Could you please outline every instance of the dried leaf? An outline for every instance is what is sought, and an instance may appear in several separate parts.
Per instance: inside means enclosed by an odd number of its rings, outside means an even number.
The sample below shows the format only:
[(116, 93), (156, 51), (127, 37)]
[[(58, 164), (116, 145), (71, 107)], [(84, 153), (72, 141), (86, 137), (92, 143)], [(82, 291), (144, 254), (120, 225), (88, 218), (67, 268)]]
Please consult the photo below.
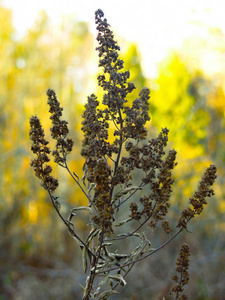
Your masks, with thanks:
[(142, 190), (142, 188), (138, 186), (130, 186), (126, 188), (125, 188), (117, 193), (114, 197), (113, 196), (112, 203), (113, 203), (122, 196), (128, 193), (129, 192), (136, 190)]
[(110, 246), (114, 244), (109, 242), (105, 242), (101, 245), (104, 246)]
[(55, 206), (58, 211), (60, 211), (61, 207), (61, 205), (59, 201), (58, 200), (54, 200)]
[[(125, 237), (129, 234), (123, 233), (121, 234), (119, 234), (115, 237), (117, 238), (120, 237), (118, 238)], [(112, 240), (113, 240), (113, 239), (112, 238)]]
[(130, 218), (128, 218), (113, 226), (118, 227), (132, 220), (131, 216)]
[(111, 278), (111, 279), (119, 282), (121, 286), (125, 286), (126, 284), (126, 282), (121, 274), (116, 274), (118, 275), (112, 275), (108, 277)]
[(110, 291), (106, 291), (102, 293), (94, 299), (96, 300), (100, 300), (107, 299), (110, 295), (114, 294), (118, 294), (118, 292), (114, 290), (108, 290)]
[(84, 185), (85, 187), (86, 185), (85, 181), (86, 179), (87, 173), (87, 169), (85, 164), (84, 163), (83, 168), (84, 173), (83, 174), (82, 181)]
[(102, 263), (104, 262), (97, 264), (96, 267), (96, 272), (94, 273), (99, 273), (101, 268), (108, 266), (108, 262), (106, 262)]
[(80, 207), (73, 208), (69, 211), (73, 212), (81, 210), (85, 210), (89, 211), (93, 210), (88, 206), (82, 206)]
[(140, 238), (142, 238), (141, 234), (137, 233), (135, 233), (132, 235)]
[(79, 177), (74, 171), (73, 174), (77, 179), (78, 183), (79, 181)]
[(120, 253), (122, 254), (114, 254), (114, 257), (118, 260), (124, 259), (129, 257), (129, 255), (128, 254), (124, 254)]
[(69, 220), (70, 222), (75, 215), (76, 217), (76, 214), (75, 213), (71, 213), (70, 218), (69, 216)]
[(98, 294), (100, 290), (100, 287), (98, 287), (94, 293), (93, 297), (94, 295), (94, 299)]
[(92, 189), (96, 187), (96, 183), (91, 183), (89, 189), (88, 188), (88, 192), (89, 194), (92, 190)]
[(67, 223), (70, 225), (70, 229), (71, 227), (74, 231), (74, 226), (73, 222), (72, 222), (68, 219), (66, 219)]
[(87, 269), (87, 252), (86, 247), (84, 247), (82, 253), (82, 260), (84, 272), (86, 273)]
[(98, 235), (98, 234), (100, 231), (100, 229), (97, 229), (96, 227), (92, 229), (88, 235), (85, 242), (88, 246), (89, 244), (93, 238), (97, 235)]

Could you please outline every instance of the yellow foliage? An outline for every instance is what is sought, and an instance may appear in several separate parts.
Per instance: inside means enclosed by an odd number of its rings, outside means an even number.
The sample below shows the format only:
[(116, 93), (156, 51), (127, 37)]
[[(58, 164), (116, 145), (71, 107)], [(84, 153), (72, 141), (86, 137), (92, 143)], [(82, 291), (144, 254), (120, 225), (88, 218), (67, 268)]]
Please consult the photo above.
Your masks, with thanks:
[[(16, 202), (17, 216), (20, 225), (28, 231), (28, 225), (47, 228), (52, 221), (50, 216), (52, 209), (50, 201), (34, 176), (30, 167), (31, 157), (29, 135), (29, 121), (31, 114), (40, 116), (47, 139), (50, 140), (50, 124), (46, 93), (47, 88), (55, 89), (62, 107), (64, 108), (63, 117), (69, 122), (70, 136), (74, 141), (74, 150), (69, 157), (69, 166), (72, 172), (76, 173), (82, 182), (82, 168), (84, 160), (80, 155), (82, 138), (81, 127), (81, 116), (84, 109), (83, 105), (89, 93), (89, 74), (93, 58), (90, 54), (94, 48), (93, 37), (88, 31), (88, 24), (65, 17), (57, 30), (50, 27), (46, 13), (41, 12), (37, 20), (26, 36), (18, 40), (14, 40), (13, 35), (14, 31), (11, 18), (11, 12), (0, 5), (1, 24), (0, 33), (0, 65), (1, 69), (0, 80), (0, 107), (1, 111), (0, 120), (0, 160), (1, 166), (0, 185), (1, 209), (11, 209)], [(184, 170), (193, 175), (193, 186), (196, 182), (198, 176), (211, 160), (197, 164), (193, 160), (205, 154), (208, 147), (217, 151), (217, 135), (212, 131), (212, 137), (208, 143), (207, 127), (212, 119), (209, 112), (198, 106), (198, 102), (188, 91), (189, 85), (195, 74), (191, 74), (179, 55), (173, 53), (160, 65), (159, 76), (153, 85), (150, 81), (149, 87), (157, 87), (151, 91), (150, 110), (152, 127), (150, 133), (155, 133), (163, 127), (170, 128), (169, 139), (173, 141), (174, 147), (179, 153), (179, 164), (175, 177), (181, 177), (178, 187), (184, 187), (184, 196), (188, 197), (191, 193), (192, 189), (183, 175)], [(147, 85), (147, 81), (142, 71), (140, 54), (135, 44), (129, 44), (126, 48), (123, 55), (125, 69), (130, 71), (130, 81), (134, 83), (137, 88), (132, 98), (128, 98), (129, 103), (137, 97), (140, 90)], [(59, 191), (68, 207), (87, 204), (87, 200), (82, 192), (73, 180), (64, 169), (60, 170), (51, 162), (54, 174), (59, 180)], [(224, 88), (220, 85), (208, 95), (207, 101), (211, 109), (215, 109), (224, 121), (225, 113)], [(220, 134), (221, 144), (225, 142), (224, 135)], [(100, 102), (102, 95), (95, 86)], [(49, 144), (54, 149), (54, 141)], [(34, 237), (41, 238), (37, 232)], [(177, 199), (181, 198), (178, 190)], [(221, 203), (221, 211), (225, 207)], [(110, 134), (114, 131), (112, 127)], [(192, 162), (188, 163), (189, 158)]]
[[(1, 207), (6, 211), (14, 208), (17, 220), (23, 228), (29, 228), (29, 224), (40, 226), (50, 225), (52, 220), (49, 216), (52, 209), (51, 202), (30, 168), (30, 161), (32, 157), (30, 150), (31, 144), (29, 140), (29, 120), (31, 115), (40, 115), (47, 139), (51, 139), (49, 129), (51, 125), (49, 110), (45, 93), (51, 86), (58, 92), (62, 106), (66, 108), (63, 113), (70, 125), (72, 138), (77, 138), (75, 129), (80, 123), (80, 115), (76, 108), (79, 96), (75, 89), (79, 86), (79, 92), (86, 87), (88, 75), (85, 66), (89, 61), (88, 51), (94, 42), (86, 23), (78, 22), (73, 18), (66, 18), (62, 21), (63, 27), (58, 28), (58, 32), (51, 27), (46, 13), (41, 11), (37, 20), (26, 36), (15, 41), (13, 37), (14, 31), (11, 18), (11, 11), (0, 6), (0, 13), (2, 22), (0, 30), (0, 58), (1, 64), (0, 87), (0, 107), (1, 111), (0, 122), (0, 150), (1, 154), (0, 161), (1, 165), (0, 188)], [(65, 198), (74, 198), (74, 193), (69, 194), (70, 187), (66, 187)], [(83, 74), (81, 79), (68, 75), (72, 70), (76, 76), (78, 71)], [(55, 175), (62, 176), (55, 164), (51, 163)], [(54, 146), (54, 142), (50, 142), (51, 150)], [(75, 185), (67, 179), (69, 186)], [(78, 142), (76, 152), (80, 151)], [(81, 196), (79, 196), (79, 202), (83, 202)], [(79, 169), (81, 169), (81, 164), (79, 160)]]
[(29, 202), (28, 209), (28, 221), (29, 223), (34, 224), (37, 222), (38, 214), (37, 204), (34, 202)]
[(210, 107), (215, 108), (217, 112), (221, 115), (222, 115), (223, 119), (225, 119), (225, 95), (223, 87), (220, 85), (221, 86), (217, 86), (215, 90), (210, 93), (208, 98), (208, 102), (210, 106)]
[(204, 154), (204, 150), (203, 146), (199, 144), (194, 147), (190, 145), (187, 143), (185, 143), (182, 148), (184, 149), (182, 150), (181, 154), (183, 158), (188, 160), (193, 159), (200, 156)]

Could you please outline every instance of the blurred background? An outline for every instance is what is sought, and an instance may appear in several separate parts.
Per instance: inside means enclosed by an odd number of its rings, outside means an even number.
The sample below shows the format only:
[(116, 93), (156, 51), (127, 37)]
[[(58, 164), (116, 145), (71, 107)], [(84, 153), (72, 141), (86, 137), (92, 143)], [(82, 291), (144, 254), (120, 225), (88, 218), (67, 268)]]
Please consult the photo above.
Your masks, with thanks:
[[(46, 94), (48, 88), (54, 88), (64, 109), (63, 116), (69, 122), (70, 136), (75, 142), (74, 151), (69, 157), (69, 167), (81, 177), (83, 161), (80, 155), (82, 136), (81, 129), (81, 117), (87, 96), (97, 91), (98, 57), (96, 51), (94, 13), (98, 8), (102, 9), (121, 47), (121, 56), (137, 88), (135, 98), (142, 87), (147, 86), (151, 89), (150, 109), (151, 121), (149, 127), (150, 135), (155, 137), (162, 127), (170, 128), (169, 146), (178, 150), (178, 165), (174, 171), (175, 182), (172, 199), (171, 223), (175, 225), (180, 212), (188, 204), (188, 198), (193, 194), (206, 167), (214, 162), (218, 168), (218, 178), (214, 186), (216, 196), (210, 199), (202, 215), (189, 225), (191, 233), (183, 233), (181, 237), (148, 260), (137, 264), (127, 278), (128, 286), (120, 290), (119, 299), (171, 299), (168, 294), (172, 284), (170, 277), (175, 273), (175, 265), (181, 242), (188, 242), (192, 253), (190, 267), (190, 282), (185, 290), (190, 299), (224, 299), (225, 289), (224, 240), (225, 226), (224, 168), (225, 164), (225, 25), (224, 17), (225, 1), (177, 1), (173, 0), (105, 1), (50, 1), (0, 0), (0, 171), (0, 299), (26, 300), (31, 299), (81, 299), (80, 283), (84, 285), (85, 277), (82, 270), (80, 251), (56, 215), (44, 190), (30, 167), (31, 157), (29, 134), (29, 119), (31, 115), (39, 116), (45, 129), (46, 137), (50, 141), (49, 129), (50, 125)], [(67, 203), (74, 206), (87, 204), (82, 194), (65, 172), (54, 165), (54, 176), (59, 179), (60, 186), (57, 192), (60, 196), (63, 212), (68, 215)], [(165, 234), (157, 232), (152, 235), (152, 246), (157, 247), (168, 238)], [(77, 230), (86, 233), (85, 223), (76, 219)]]

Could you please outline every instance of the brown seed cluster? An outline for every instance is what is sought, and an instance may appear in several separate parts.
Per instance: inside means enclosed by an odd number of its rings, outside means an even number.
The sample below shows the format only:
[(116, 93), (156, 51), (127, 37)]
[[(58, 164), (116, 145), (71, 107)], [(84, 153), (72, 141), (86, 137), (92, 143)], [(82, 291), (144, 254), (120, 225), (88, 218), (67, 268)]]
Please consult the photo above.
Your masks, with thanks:
[(177, 284), (171, 288), (170, 294), (174, 294), (175, 295), (175, 299), (179, 299), (179, 300), (183, 299), (184, 300), (188, 299), (186, 295), (179, 296), (184, 289), (184, 285), (188, 284), (189, 278), (189, 273), (188, 271), (189, 265), (190, 249), (188, 245), (184, 243), (181, 248), (179, 256), (176, 264), (177, 266), (176, 271), (181, 274), (179, 278), (176, 274), (171, 277)]
[[(171, 230), (168, 221), (164, 220), (170, 206), (169, 202), (172, 191), (172, 185), (174, 181), (171, 172), (177, 163), (175, 162), (176, 156), (176, 150), (170, 150), (167, 156), (164, 159), (165, 153), (165, 147), (167, 146), (168, 136), (168, 129), (164, 128), (157, 138), (149, 140), (148, 143), (141, 146), (134, 145), (131, 141), (126, 144), (126, 149), (129, 154), (127, 157), (122, 157), (121, 162), (124, 169), (122, 174), (130, 174), (131, 171), (135, 169), (141, 169), (145, 175), (142, 180), (143, 185), (149, 186), (150, 193), (141, 197), (140, 201), (143, 207), (139, 212), (137, 207), (134, 212), (131, 208), (131, 216), (133, 219), (140, 220), (142, 216), (146, 219), (153, 219), (149, 222), (149, 226), (154, 227), (160, 220), (163, 228), (168, 234)], [(130, 179), (131, 175), (129, 175)]]
[[(67, 170), (89, 200), (89, 206), (93, 206), (90, 216), (92, 229), (85, 242), (75, 233), (72, 219), (74, 212), (66, 221), (59, 211), (59, 202), (51, 194), (58, 187), (58, 181), (51, 176), (52, 168), (48, 165), (50, 150), (43, 130), (39, 120), (35, 115), (30, 118), (30, 138), (33, 142), (31, 149), (36, 156), (31, 163), (37, 177), (41, 180), (44, 187), (49, 192), (53, 205), (73, 236), (82, 244), (84, 262), (88, 251), (91, 266), (84, 294), (84, 299), (89, 299), (95, 277), (98, 274), (107, 276), (118, 269), (118, 277), (110, 276), (118, 279), (129, 272), (135, 263), (160, 250), (177, 236), (183, 229), (187, 229), (187, 224), (194, 216), (202, 213), (207, 197), (211, 197), (214, 193), (212, 186), (216, 178), (216, 167), (212, 164), (205, 172), (194, 195), (189, 200), (190, 206), (182, 211), (177, 224), (178, 232), (165, 243), (155, 250), (147, 249), (146, 245), (150, 243), (145, 236), (138, 233), (146, 224), (153, 229), (160, 225), (168, 235), (172, 231), (167, 217), (173, 185), (172, 172), (176, 165), (176, 153), (174, 149), (166, 151), (169, 130), (164, 127), (156, 138), (148, 139), (147, 134), (146, 123), (150, 120), (149, 109), (150, 90), (144, 87), (136, 100), (129, 104), (126, 96), (135, 89), (134, 83), (129, 82), (130, 75), (129, 71), (123, 71), (124, 62), (119, 57), (119, 47), (101, 9), (94, 13), (98, 31), (97, 40), (100, 45), (96, 48), (99, 54), (99, 66), (103, 71), (97, 78), (98, 84), (103, 90), (103, 95), (101, 103), (93, 93), (88, 98), (83, 115), (82, 128), (84, 135), (82, 144), (81, 155), (85, 158), (83, 182), (85, 188), (80, 184), (78, 176), (74, 173), (74, 177), (67, 164), (67, 155), (72, 151), (73, 141), (67, 137), (69, 131), (66, 120), (61, 120), (63, 108), (62, 109), (53, 89), (47, 91), (48, 101), (52, 124), (51, 133), (52, 138), (56, 140), (56, 147), (52, 152), (55, 162)], [(188, 271), (190, 251), (188, 244), (183, 244), (176, 265), (176, 270), (181, 276), (174, 275), (172, 278), (177, 284), (171, 288), (171, 294), (174, 294), (176, 299), (187, 299), (187, 295), (181, 295), (183, 288), (189, 281), (189, 275)], [(112, 242), (134, 236), (136, 234), (142, 239), (141, 244), (130, 254), (109, 253), (107, 241)], [(132, 220), (135, 227), (132, 232), (110, 237), (114, 229)], [(122, 215), (127, 212), (126, 218), (118, 222), (120, 208), (123, 204), (127, 205), (127, 210), (123, 208)], [(138, 183), (132, 181), (134, 175)], [(86, 261), (83, 269), (88, 269)], [(141, 195), (137, 195), (141, 189)], [(93, 238), (93, 244), (89, 249)]]
[[(81, 154), (85, 157), (85, 162), (84, 169), (88, 172), (87, 179), (88, 181), (95, 184), (94, 200), (95, 204), (99, 211), (99, 216), (93, 216), (95, 223), (103, 227), (105, 232), (112, 232), (111, 223), (113, 216), (113, 209), (111, 205), (113, 187), (126, 181), (127, 177), (122, 166), (119, 165), (119, 161), (117, 161), (114, 169), (112, 170), (108, 163), (107, 158), (113, 160), (113, 155), (120, 155), (122, 145), (128, 137), (128, 132), (124, 125), (129, 119), (125, 120), (122, 116), (125, 112), (126, 95), (132, 92), (135, 87), (133, 83), (127, 82), (130, 76), (129, 71), (122, 72), (123, 66), (123, 61), (118, 58), (119, 56), (118, 52), (120, 49), (114, 38), (113, 32), (109, 28), (110, 26), (105, 18), (102, 11), (98, 10), (95, 14), (98, 33), (97, 38), (99, 45), (96, 49), (99, 51), (99, 66), (103, 68), (103, 74), (98, 76), (98, 85), (103, 88), (104, 94), (102, 102), (105, 106), (103, 110), (99, 108), (99, 102), (94, 94), (88, 97), (88, 102), (85, 106), (85, 111), (83, 115), (82, 129), (84, 133), (84, 137)], [(144, 118), (146, 119), (147, 111), (146, 97), (140, 96), (139, 104), (136, 109), (142, 110)], [(115, 128), (114, 134), (115, 138), (111, 144), (108, 140), (108, 131), (111, 123)], [(139, 132), (143, 131), (143, 120), (138, 120), (136, 127), (133, 123), (135, 129), (139, 126)], [(130, 112), (130, 123), (133, 122), (132, 116)], [(129, 134), (131, 136), (131, 131)]]
[(141, 91), (138, 98), (137, 99), (133, 101), (131, 109), (130, 107), (126, 107), (125, 106), (124, 111), (126, 115), (125, 121), (125, 125), (123, 129), (123, 133), (126, 140), (127, 139), (129, 138), (142, 140), (146, 138), (147, 132), (146, 128), (145, 127), (146, 122), (150, 120), (149, 113), (148, 114), (149, 108), (149, 103), (148, 101), (150, 97), (149, 98), (150, 90), (146, 87), (141, 90)]
[(55, 190), (58, 186), (58, 180), (52, 177), (50, 174), (52, 171), (52, 169), (50, 165), (46, 165), (46, 163), (50, 161), (49, 157), (47, 156), (49, 155), (51, 151), (50, 150), (47, 146), (49, 142), (45, 140), (45, 136), (44, 131), (42, 128), (40, 121), (37, 116), (32, 116), (30, 119), (30, 130), (29, 134), (30, 138), (33, 142), (31, 148), (32, 152), (36, 155), (36, 158), (31, 161), (31, 166), (34, 167), (35, 174), (38, 178), (42, 180), (42, 182), (43, 186), (51, 192), (54, 192)]
[(206, 169), (206, 170), (199, 184), (198, 189), (194, 194), (189, 200), (190, 205), (191, 204), (194, 211), (197, 215), (201, 214), (205, 205), (207, 204), (206, 197), (210, 197), (214, 195), (214, 191), (211, 187), (217, 177), (216, 172), (217, 170), (215, 165), (210, 165), (210, 167)]
[(120, 121), (118, 117), (118, 109), (122, 109), (126, 100), (126, 95), (132, 92), (135, 87), (133, 83), (127, 83), (128, 78), (129, 80), (130, 75), (129, 71), (122, 72), (119, 70), (123, 69), (124, 60), (120, 60), (118, 52), (120, 48), (114, 38), (113, 32), (109, 28), (110, 26), (105, 18), (103, 13), (100, 9), (95, 12), (95, 18), (97, 26), (98, 33), (97, 38), (99, 45), (96, 49), (99, 53), (99, 67), (102, 67), (104, 74), (98, 76), (98, 83), (106, 92), (103, 98), (103, 104), (107, 105), (111, 115), (119, 123)]
[(88, 102), (85, 106), (85, 110), (83, 114), (82, 128), (81, 128), (85, 135), (82, 145), (82, 149), (81, 154), (88, 159), (86, 162), (88, 165), (88, 161), (91, 160), (91, 157), (96, 157), (100, 158), (106, 155), (111, 158), (112, 152), (116, 153), (118, 151), (117, 147), (113, 147), (108, 141), (108, 130), (109, 126), (108, 119), (108, 114), (104, 111), (103, 111), (98, 108), (99, 102), (94, 94), (93, 94), (88, 98)]
[(182, 228), (187, 228), (187, 224), (190, 220), (192, 218), (196, 215), (200, 215), (204, 209), (204, 205), (206, 205), (207, 204), (206, 197), (210, 197), (214, 195), (214, 191), (211, 187), (217, 177), (216, 172), (217, 170), (215, 165), (211, 164), (206, 170), (200, 182), (197, 190), (194, 194), (189, 200), (191, 207), (188, 207), (184, 209), (181, 213), (181, 215), (178, 221), (177, 227)]
[(107, 141), (108, 137), (108, 114), (98, 108), (99, 103), (93, 94), (88, 98), (88, 102), (85, 106), (85, 110), (83, 114), (82, 130), (84, 133), (84, 139), (82, 143), (82, 148), (81, 153), (85, 158), (84, 170), (88, 171), (87, 179), (89, 182), (95, 184), (94, 201), (96, 207), (97, 207), (100, 215), (92, 217), (96, 225), (102, 228), (104, 232), (112, 232), (111, 221), (113, 213), (111, 206), (110, 189), (111, 170), (104, 156), (111, 157), (113, 152), (118, 153), (117, 147), (111, 144)]
[[(51, 152), (47, 146), (49, 142), (45, 140), (45, 135), (41, 125), (40, 121), (37, 116), (32, 116), (30, 120), (30, 133), (29, 131), (30, 138), (33, 142), (31, 149), (36, 156), (36, 158), (32, 160), (31, 164), (34, 168), (36, 176), (42, 180), (43, 186), (51, 192), (55, 191), (58, 185), (58, 181), (50, 175), (52, 169), (50, 165), (46, 165), (44, 164), (50, 161), (48, 154), (49, 155)], [(49, 89), (47, 92), (48, 98), (48, 103), (50, 107), (49, 111), (51, 115), (50, 119), (52, 120), (53, 126), (51, 129), (51, 137), (57, 141), (55, 150), (52, 151), (54, 157), (54, 161), (65, 168), (66, 158), (67, 154), (72, 151), (73, 142), (70, 138), (66, 138), (69, 131), (67, 126), (67, 122), (60, 119), (62, 115), (62, 109), (53, 90)]]
[(66, 138), (69, 132), (68, 125), (67, 127), (68, 122), (60, 119), (62, 115), (63, 108), (60, 107), (60, 103), (57, 99), (55, 91), (51, 89), (48, 89), (47, 93), (48, 99), (48, 103), (50, 107), (49, 113), (50, 111), (51, 115), (50, 118), (52, 121), (53, 126), (51, 129), (51, 137), (57, 141), (56, 146), (56, 148), (52, 153), (54, 157), (54, 161), (62, 166), (65, 166), (66, 158), (67, 154), (71, 152), (72, 151), (73, 143), (72, 139), (68, 138)]
[[(156, 139), (146, 140), (147, 132), (146, 127), (146, 122), (150, 120), (149, 113), (149, 96), (150, 92), (148, 88), (143, 88), (138, 98), (134, 100), (131, 106), (128, 106), (126, 98), (127, 94), (132, 92), (135, 87), (132, 83), (128, 82), (130, 75), (128, 71), (123, 72), (123, 61), (119, 59), (118, 52), (120, 49), (116, 42), (107, 22), (103, 17), (103, 12), (99, 9), (96, 13), (96, 21), (98, 33), (97, 38), (99, 45), (97, 49), (99, 53), (99, 66), (103, 68), (103, 73), (98, 76), (98, 85), (103, 88), (104, 94), (102, 102), (104, 106), (104, 110), (99, 108), (99, 102), (93, 93), (88, 99), (83, 116), (82, 129), (84, 133), (84, 137), (81, 154), (85, 157), (85, 163), (84, 168), (87, 173), (87, 180), (91, 183), (95, 183), (95, 193), (94, 197), (96, 206), (100, 212), (100, 216), (94, 216), (95, 221), (98, 225), (102, 222), (109, 224), (114, 215), (109, 216), (109, 210), (112, 214), (113, 210), (111, 204), (114, 186), (122, 184), (126, 186), (131, 185), (132, 173), (135, 169), (143, 170), (142, 186), (149, 186), (150, 193), (146, 196), (141, 197), (140, 201), (143, 209), (139, 210), (137, 203), (130, 203), (131, 217), (136, 220), (152, 218), (155, 225), (160, 221), (162, 221), (161, 225), (168, 234), (171, 230), (168, 223), (164, 219), (168, 212), (169, 205), (169, 199), (171, 194), (173, 181), (171, 177), (171, 171), (175, 167), (176, 151), (174, 150), (169, 151), (168, 155), (164, 158), (168, 139), (168, 129), (164, 128)], [(110, 125), (114, 126), (114, 140), (111, 144), (108, 139), (109, 134), (108, 132)], [(122, 146), (125, 145), (126, 155), (122, 156)], [(108, 163), (108, 159), (114, 162), (114, 168)], [(100, 173), (104, 171), (105, 176), (103, 184), (103, 179)], [(116, 157), (115, 162), (112, 157)]]

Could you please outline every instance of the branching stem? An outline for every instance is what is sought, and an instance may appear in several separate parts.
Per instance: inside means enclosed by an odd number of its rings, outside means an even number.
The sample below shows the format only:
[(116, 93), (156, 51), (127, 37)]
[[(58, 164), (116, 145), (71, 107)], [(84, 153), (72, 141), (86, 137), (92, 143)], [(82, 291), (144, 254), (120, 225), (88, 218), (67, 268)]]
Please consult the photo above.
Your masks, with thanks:
[(51, 193), (48, 188), (48, 190), (47, 190), (51, 200), (52, 204), (56, 211), (59, 216), (63, 222), (67, 227), (71, 235), (75, 237), (86, 249), (91, 256), (95, 257), (95, 255), (93, 253), (75, 232), (70, 226), (68, 222), (66, 220), (61, 214), (58, 208), (55, 203), (55, 201)]
[(122, 269), (123, 268), (131, 265), (148, 257), (152, 255), (157, 252), (163, 248), (178, 236), (183, 230), (183, 228), (181, 228), (174, 236), (169, 239), (163, 244), (161, 246), (154, 250), (150, 253), (146, 255), (135, 260), (135, 261), (124, 264), (117, 267), (111, 268), (103, 271), (99, 271), (98, 274), (100, 274), (110, 272), (114, 270)]

